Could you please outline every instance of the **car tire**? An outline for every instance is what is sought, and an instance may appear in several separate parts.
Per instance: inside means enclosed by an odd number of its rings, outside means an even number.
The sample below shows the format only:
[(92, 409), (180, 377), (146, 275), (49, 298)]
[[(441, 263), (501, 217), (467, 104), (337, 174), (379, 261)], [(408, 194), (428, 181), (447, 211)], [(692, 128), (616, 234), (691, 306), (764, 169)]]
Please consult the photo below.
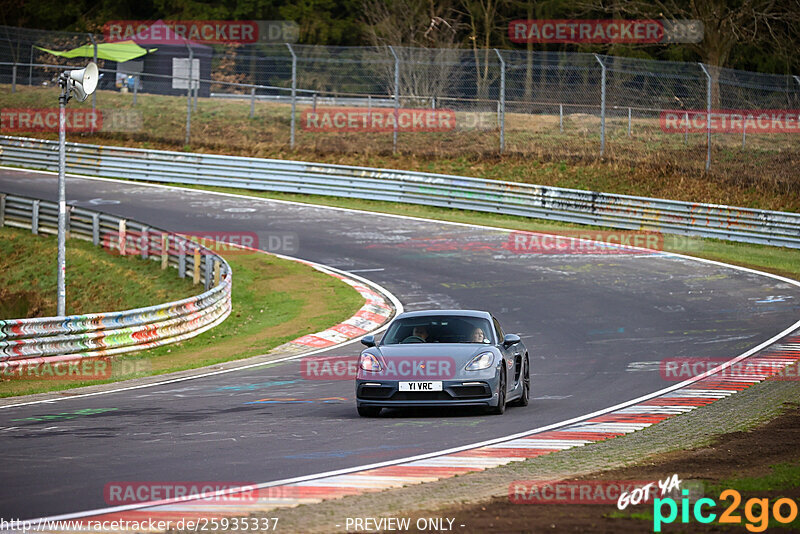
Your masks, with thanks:
[(501, 371), (499, 387), (498, 388), (498, 402), (497, 406), (493, 406), (488, 409), (489, 413), (493, 415), (503, 415), (505, 411), (506, 405), (506, 385), (505, 372)]
[(523, 388), (523, 392), (520, 398), (516, 399), (512, 404), (514, 406), (528, 406), (530, 399), (530, 373), (529, 360), (526, 356), (524, 363)]
[(357, 408), (358, 414), (362, 417), (375, 417), (379, 415), (382, 409), (381, 407), (367, 406), (358, 406)]

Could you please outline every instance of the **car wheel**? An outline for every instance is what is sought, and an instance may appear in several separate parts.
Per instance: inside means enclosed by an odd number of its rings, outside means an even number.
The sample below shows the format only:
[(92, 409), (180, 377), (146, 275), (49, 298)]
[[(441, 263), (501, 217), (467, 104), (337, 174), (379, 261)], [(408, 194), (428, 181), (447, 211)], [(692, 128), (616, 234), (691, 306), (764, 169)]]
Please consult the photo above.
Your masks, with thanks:
[(489, 413), (495, 415), (500, 415), (504, 414), (506, 406), (506, 385), (505, 372), (501, 371), (500, 380), (498, 390), (498, 402), (497, 406), (489, 407)]
[(375, 417), (379, 415), (381, 411), (382, 407), (364, 406), (358, 406), (357, 409), (359, 415), (363, 417)]
[(525, 372), (523, 376), (523, 392), (520, 398), (514, 401), (513, 406), (526, 406), (529, 404), (530, 396), (530, 372), (529, 361), (527, 356), (524, 363), (525, 368)]

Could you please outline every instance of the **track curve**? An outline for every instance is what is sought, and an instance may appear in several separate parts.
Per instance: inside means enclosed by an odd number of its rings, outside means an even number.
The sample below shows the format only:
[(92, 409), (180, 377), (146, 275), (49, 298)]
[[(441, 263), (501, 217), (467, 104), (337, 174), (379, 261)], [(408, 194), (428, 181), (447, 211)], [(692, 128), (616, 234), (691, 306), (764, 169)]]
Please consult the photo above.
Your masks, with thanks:
[[(520, 333), (531, 351), (534, 374), (531, 407), (510, 409), (502, 418), (465, 411), (392, 412), (375, 420), (359, 419), (353, 405), (353, 384), (349, 381), (303, 381), (298, 361), (144, 389), (69, 400), (51, 405), (21, 406), (0, 411), (0, 430), (5, 461), (0, 464), (0, 517), (33, 518), (104, 507), (103, 485), (122, 480), (264, 482), (410, 456), (489, 439), (578, 416), (667, 387), (653, 362), (675, 357), (733, 357), (775, 335), (800, 318), (800, 288), (788, 282), (729, 267), (662, 254), (568, 255), (518, 254), (505, 249), (508, 231), (138, 184), (69, 177), (68, 196), (74, 204), (99, 206), (103, 210), (177, 232), (209, 231), (256, 232), (265, 246), (270, 235), (296, 234), (300, 248), (291, 255), (366, 276), (398, 296), (407, 309), (454, 307), (489, 309), (499, 317), (507, 330)], [(0, 169), (0, 191), (49, 199), (56, 197), (55, 178), (52, 174)], [(254, 401), (287, 397), (334, 400), (292, 404)], [(325, 354), (355, 354), (360, 346), (351, 344)], [(64, 413), (53, 420), (39, 417)]]

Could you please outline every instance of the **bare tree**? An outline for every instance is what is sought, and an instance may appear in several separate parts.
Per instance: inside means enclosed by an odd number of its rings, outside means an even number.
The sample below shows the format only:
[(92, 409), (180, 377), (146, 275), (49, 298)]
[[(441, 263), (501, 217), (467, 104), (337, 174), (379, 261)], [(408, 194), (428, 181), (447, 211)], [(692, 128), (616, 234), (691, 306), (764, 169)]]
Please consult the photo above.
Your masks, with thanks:
[[(459, 30), (462, 26), (457, 12), (449, 1), (419, 0), (365, 0), (363, 5), (365, 26), (368, 38), (373, 46), (380, 49), (390, 46), (394, 47), (400, 61), (400, 92), (405, 97), (427, 98), (443, 95), (450, 84), (450, 79), (458, 64), (457, 44)], [(379, 70), (382, 76), (393, 77), (393, 57), (380, 52), (381, 60)], [(392, 57), (392, 61), (387, 61), (386, 57)]]
[(712, 102), (715, 107), (719, 107), (719, 68), (727, 65), (735, 45), (753, 43), (781, 45), (783, 41), (779, 36), (781, 26), (786, 24), (795, 25), (800, 21), (800, 12), (797, 0), (789, 2), (777, 0), (632, 0), (624, 1), (614, 0), (607, 4), (601, 0), (580, 3), (586, 8), (627, 15), (633, 18), (650, 18), (674, 21), (690, 19), (701, 21), (705, 27), (702, 41), (686, 45), (698, 54), (703, 62), (711, 66), (712, 84)]
[(493, 37), (498, 29), (497, 24), (498, 8), (501, 0), (461, 0), (461, 8), (466, 18), (469, 30), (468, 41), (472, 50), (476, 79), (477, 98), (482, 99), (488, 98), (488, 87), (497, 75), (496, 69), (491, 69), (490, 64), (496, 64), (497, 59), (493, 49)]

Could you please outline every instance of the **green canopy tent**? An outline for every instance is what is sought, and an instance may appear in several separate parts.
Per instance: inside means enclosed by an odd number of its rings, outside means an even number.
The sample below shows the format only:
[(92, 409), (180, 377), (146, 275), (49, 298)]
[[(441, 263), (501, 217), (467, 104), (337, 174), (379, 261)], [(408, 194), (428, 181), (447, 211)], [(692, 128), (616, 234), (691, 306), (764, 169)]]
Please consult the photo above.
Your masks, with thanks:
[[(97, 58), (122, 63), (145, 55), (156, 51), (156, 48), (148, 49), (143, 48), (131, 40), (113, 43), (102, 43), (97, 45)], [(54, 55), (66, 58), (86, 57), (89, 58), (94, 58), (94, 45), (89, 44), (67, 51), (56, 51), (37, 46), (36, 48)]]

